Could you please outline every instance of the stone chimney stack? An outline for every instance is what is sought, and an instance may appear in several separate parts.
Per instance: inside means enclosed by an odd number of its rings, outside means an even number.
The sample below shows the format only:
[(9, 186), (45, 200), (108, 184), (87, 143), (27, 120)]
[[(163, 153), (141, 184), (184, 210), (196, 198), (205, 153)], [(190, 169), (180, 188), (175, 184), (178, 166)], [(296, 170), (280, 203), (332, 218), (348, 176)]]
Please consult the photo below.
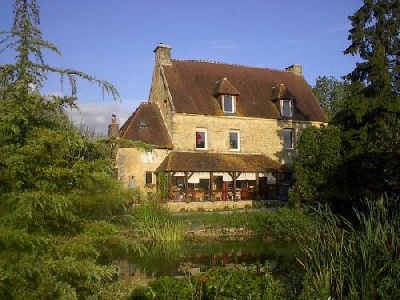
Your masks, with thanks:
[(113, 137), (117, 138), (118, 136), (119, 128), (119, 124), (116, 123), (116, 115), (114, 114), (112, 114), (112, 118), (111, 123), (108, 127), (108, 137)]
[(156, 62), (156, 65), (161, 64), (167, 65), (171, 65), (171, 53), (172, 47), (168, 45), (161, 43), (155, 48), (157, 49), (154, 50)]
[(294, 64), (290, 66), (285, 69), (286, 71), (291, 72), (297, 75), (303, 75), (302, 68), (303, 70), (302, 65)]

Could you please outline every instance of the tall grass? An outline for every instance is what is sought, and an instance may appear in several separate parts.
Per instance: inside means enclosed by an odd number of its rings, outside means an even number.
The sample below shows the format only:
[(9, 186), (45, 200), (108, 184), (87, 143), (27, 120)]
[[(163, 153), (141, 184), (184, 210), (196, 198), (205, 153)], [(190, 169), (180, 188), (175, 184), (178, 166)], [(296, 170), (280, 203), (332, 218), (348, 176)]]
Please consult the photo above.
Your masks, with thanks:
[(136, 206), (131, 210), (130, 217), (132, 229), (142, 237), (151, 239), (157, 241), (178, 241), (183, 240), (186, 229), (185, 223), (179, 220), (175, 219), (170, 211), (159, 203), (153, 201), (147, 200)]
[(320, 226), (308, 240), (301, 242), (307, 258), (301, 262), (306, 270), (305, 288), (302, 295), (303, 299), (327, 299), (330, 295), (337, 299), (400, 299), (400, 253), (399, 226), (400, 218), (399, 205), (395, 202), (398, 200), (383, 197), (375, 201), (369, 200), (365, 201), (365, 210), (355, 210), (357, 218), (357, 225), (353, 225), (345, 219), (336, 216), (327, 208), (316, 210), (316, 217)]
[(217, 212), (204, 214), (195, 214), (175, 217), (192, 224), (201, 224), (206, 227), (215, 229), (224, 228), (238, 228), (243, 227), (248, 229), (260, 236), (266, 236), (273, 237), (278, 239), (287, 238), (295, 239), (300, 234), (307, 234), (307, 232), (311, 230), (312, 225), (311, 218), (301, 209), (293, 209), (283, 208), (278, 210), (272, 211), (246, 212), (235, 212), (222, 214)]

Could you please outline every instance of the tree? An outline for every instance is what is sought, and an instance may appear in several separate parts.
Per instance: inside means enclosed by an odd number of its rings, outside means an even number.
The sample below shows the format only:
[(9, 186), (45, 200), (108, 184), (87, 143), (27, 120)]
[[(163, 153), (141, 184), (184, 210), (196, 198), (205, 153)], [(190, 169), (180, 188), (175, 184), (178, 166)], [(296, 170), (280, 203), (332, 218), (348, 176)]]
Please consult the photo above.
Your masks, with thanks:
[[(117, 280), (116, 268), (109, 264), (110, 253), (115, 250), (122, 250), (128, 245), (119, 234), (115, 224), (124, 213), (126, 201), (117, 181), (112, 176), (111, 148), (106, 142), (89, 140), (72, 125), (64, 111), (64, 107), (77, 105), (76, 78), (80, 77), (99, 84), (103, 90), (117, 97), (118, 93), (111, 84), (75, 70), (54, 68), (45, 64), (42, 57), (42, 49), (57, 51), (56, 47), (43, 40), (39, 28), (39, 11), (35, 0), (16, 0), (14, 7), (14, 23), (10, 32), (2, 32), (7, 37), (1, 41), (2, 51), (15, 50), (16, 63), (0, 66), (0, 299), (51, 299), (55, 298), (84, 299), (92, 297), (117, 298), (122, 289)], [(64, 97), (41, 96), (39, 91), (48, 72), (55, 72), (70, 79), (72, 95)]]
[(331, 189), (333, 174), (335, 174), (341, 161), (340, 151), (341, 147), (340, 132), (337, 127), (331, 126), (318, 128), (316, 127), (310, 127), (303, 130), (299, 138), (298, 147), (299, 154), (294, 161), (294, 169), (297, 181), (295, 188), (300, 195), (301, 199), (306, 200), (313, 200), (324, 201), (330, 196), (329, 193)]
[(399, 38), (400, 30), (400, 6), (398, 0), (364, 0), (364, 5), (350, 17), (352, 27), (348, 38), (351, 42), (350, 46), (345, 50), (344, 54), (359, 55), (363, 61), (357, 64), (355, 69), (351, 73), (346, 76), (351, 82), (359, 81), (365, 84), (367, 88), (362, 92), (367, 96), (373, 98), (378, 97), (382, 95), (386, 96), (395, 94), (395, 79), (400, 67), (396, 62), (397, 57), (400, 46)]
[(43, 39), (41, 31), (39, 27), (40, 19), (39, 8), (35, 0), (16, 0), (14, 7), (14, 19), (12, 27), (10, 31), (2, 31), (0, 34), (6, 36), (0, 43), (4, 47), (0, 50), (0, 54), (5, 51), (13, 48), (16, 52), (14, 64), (6, 64), (1, 66), (0, 86), (9, 86), (14, 88), (16, 85), (20, 87), (22, 92), (26, 93), (34, 89), (39, 89), (47, 78), (47, 72), (58, 73), (61, 77), (61, 82), (65, 76), (69, 79), (71, 90), (71, 98), (64, 98), (70, 106), (72, 101), (76, 101), (77, 87), (76, 81), (77, 77), (82, 78), (99, 85), (103, 92), (110, 93), (115, 99), (119, 97), (119, 93), (115, 87), (107, 81), (98, 79), (92, 76), (77, 70), (71, 69), (62, 69), (45, 64), (42, 54), (43, 50), (48, 50), (56, 53), (61, 54), (57, 47), (51, 43)]
[(320, 76), (316, 79), (316, 83), (312, 90), (314, 94), (320, 103), (325, 112), (330, 120), (339, 110), (346, 96), (346, 83), (335, 78), (331, 76)]
[(366, 197), (377, 199), (384, 193), (395, 194), (399, 191), (397, 182), (400, 175), (399, 168), (399, 153), (398, 122), (400, 115), (400, 101), (398, 92), (395, 87), (396, 74), (398, 74), (396, 63), (396, 54), (399, 48), (400, 20), (400, 8), (398, 1), (376, 0), (364, 0), (364, 4), (350, 18), (352, 25), (349, 37), (351, 43), (344, 54), (359, 55), (362, 60), (346, 78), (350, 83), (349, 92), (340, 110), (331, 121), (342, 130), (342, 153), (343, 159), (341, 175), (343, 179), (337, 198), (338, 202), (350, 199), (357, 201)]

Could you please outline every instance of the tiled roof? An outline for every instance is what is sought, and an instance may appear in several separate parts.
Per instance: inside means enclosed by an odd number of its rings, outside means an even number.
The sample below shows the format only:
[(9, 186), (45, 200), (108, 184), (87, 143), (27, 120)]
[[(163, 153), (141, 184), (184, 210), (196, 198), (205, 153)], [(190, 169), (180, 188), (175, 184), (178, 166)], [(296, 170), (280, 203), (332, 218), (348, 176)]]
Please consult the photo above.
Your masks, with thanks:
[(248, 117), (281, 119), (281, 114), (273, 101), (276, 93), (273, 88), (283, 84), (286, 88), (286, 92), (294, 97), (294, 119), (326, 122), (327, 119), (303, 76), (294, 74), (293, 72), (228, 64), (200, 61), (194, 61), (172, 60), (171, 64), (162, 66), (167, 80), (176, 113), (188, 113), (210, 115), (220, 114), (218, 102), (214, 95), (217, 83), (222, 78), (227, 78), (231, 87), (241, 94), (237, 96), (237, 110), (240, 115)]
[(281, 165), (264, 155), (258, 154), (228, 154), (214, 153), (192, 152), (171, 152), (157, 168), (156, 172), (166, 172), (170, 171), (181, 172), (189, 171), (204, 172), (234, 172), (232, 171), (241, 172), (279, 172), (281, 169)]
[(279, 85), (272, 88), (272, 91), (271, 100), (286, 99), (293, 99), (294, 97), (288, 88), (283, 84), (279, 84)]
[(148, 103), (142, 103), (128, 119), (121, 128), (119, 134), (121, 138), (137, 141), (142, 141), (147, 144), (156, 146), (159, 148), (173, 149), (172, 143), (160, 112), (158, 104)]
[(216, 86), (213, 95), (216, 96), (222, 94), (236, 95), (240, 95), (240, 91), (239, 93), (236, 88), (230, 83), (228, 79), (224, 77), (225, 78), (223, 78), (216, 82)]

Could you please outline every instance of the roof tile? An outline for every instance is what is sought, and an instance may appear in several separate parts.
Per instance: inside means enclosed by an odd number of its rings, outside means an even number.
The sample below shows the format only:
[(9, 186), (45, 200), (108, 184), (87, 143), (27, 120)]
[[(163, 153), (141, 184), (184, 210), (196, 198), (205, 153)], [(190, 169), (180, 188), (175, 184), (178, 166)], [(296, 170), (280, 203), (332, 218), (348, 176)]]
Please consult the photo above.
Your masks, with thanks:
[(237, 110), (241, 112), (243, 116), (248, 117), (280, 119), (281, 115), (277, 107), (273, 102), (274, 98), (273, 87), (283, 84), (294, 98), (295, 102), (293, 119), (326, 122), (327, 118), (324, 113), (303, 76), (294, 74), (293, 72), (220, 63), (199, 61), (172, 60), (172, 65), (162, 65), (169, 86), (176, 113), (188, 113), (208, 115), (218, 115), (219, 112), (215, 105), (216, 99), (212, 96), (215, 94), (216, 82), (224, 78), (229, 78), (229, 83), (240, 95), (240, 99), (237, 103)]

